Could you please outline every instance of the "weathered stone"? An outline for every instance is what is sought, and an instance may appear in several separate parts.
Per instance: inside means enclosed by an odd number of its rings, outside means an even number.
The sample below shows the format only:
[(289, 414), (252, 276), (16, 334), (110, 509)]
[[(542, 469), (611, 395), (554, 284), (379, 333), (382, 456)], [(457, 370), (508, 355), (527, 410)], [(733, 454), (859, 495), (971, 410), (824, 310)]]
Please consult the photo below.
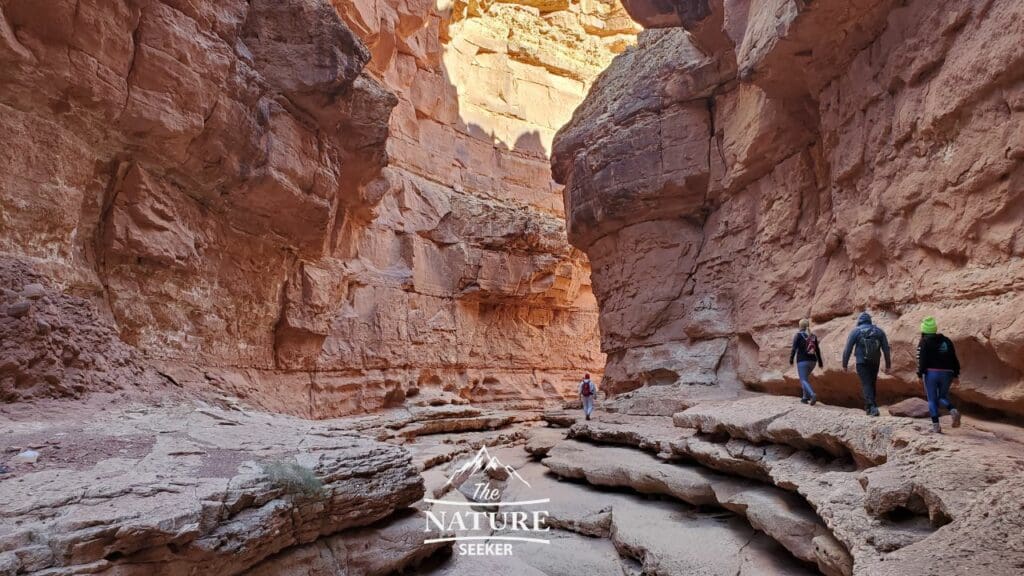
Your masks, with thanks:
[(549, 425), (560, 428), (568, 428), (584, 417), (581, 411), (571, 410), (573, 411), (548, 411), (543, 413), (542, 417)]
[(46, 291), (43, 285), (39, 283), (29, 283), (22, 287), (21, 294), (22, 297), (32, 300), (37, 300), (46, 295)]
[(811, 316), (823, 347), (824, 369), (811, 377), (820, 401), (853, 405), (862, 403), (855, 374), (840, 371), (842, 348), (860, 310), (872, 309), (893, 346), (893, 374), (878, 381), (881, 403), (923, 394), (914, 362), (921, 318), (933, 315), (960, 352), (964, 367), (953, 400), (1014, 414), (1024, 414), (1018, 286), (1022, 275), (1016, 244), (1021, 222), (1012, 216), (1023, 167), (1019, 97), (1024, 55), (1020, 48), (1022, 8), (1018, 1), (1000, 0), (982, 6), (963, 0), (768, 2), (632, 0), (625, 7), (649, 26), (671, 28), (644, 31), (636, 48), (615, 58), (555, 140), (552, 166), (556, 180), (565, 184), (569, 241), (589, 254), (601, 317), (602, 349), (609, 353), (604, 390), (614, 393), (670, 381), (798, 395), (796, 370), (787, 368), (787, 350), (799, 318)]
[[(617, 1), (576, 4), (530, 0), (451, 6), (381, 0), (192, 1), (157, 0), (128, 3), (100, 0), (72, 8), (64, 3), (48, 12), (23, 2), (0, 10), (0, 59), (8, 72), (0, 82), (0, 129), (11, 144), (0, 156), (0, 183), (5, 191), (0, 251), (34, 268), (34, 276), (14, 279), (13, 291), (34, 282), (89, 296), (120, 337), (183, 387), (237, 396), (261, 408), (312, 417), (373, 412), (403, 404), (416, 394), (537, 406), (569, 397), (583, 370), (600, 375), (604, 360), (597, 346), (596, 311), (586, 257), (566, 243), (560, 187), (552, 182), (547, 157), (554, 131), (566, 121), (598, 72), (631, 43), (637, 30)], [(90, 381), (13, 388), (3, 379), (4, 396), (77, 395), (92, 390)]]
[(836, 546), (822, 541), (822, 547), (827, 549), (827, 555), (818, 558), (814, 538), (834, 538), (807, 503), (798, 497), (777, 488), (749, 481), (728, 479), (703, 468), (662, 462), (648, 455), (628, 448), (602, 447), (569, 441), (556, 444), (542, 463), (558, 476), (582, 479), (593, 485), (631, 488), (642, 493), (669, 496), (697, 506), (720, 506), (746, 518), (752, 527), (765, 533), (802, 561), (823, 564), (832, 564)]
[(542, 458), (546, 456), (551, 449), (565, 438), (566, 434), (564, 430), (555, 428), (542, 427), (533, 429), (529, 434), (524, 449), (535, 458)]
[(0, 285), (8, 288), (0, 302), (10, 321), (0, 323), (0, 399), (5, 403), (44, 398), (76, 398), (91, 392), (102, 393), (120, 389), (141, 390), (156, 394), (168, 394), (167, 382), (145, 365), (137, 351), (122, 342), (115, 328), (91, 301), (36, 282), (28, 284), (42, 287), (43, 295), (34, 299), (20, 299), (25, 290), (14, 291), (25, 279), (42, 280), (41, 275), (31, 267), (16, 260), (7, 259), (0, 263)]
[[(30, 469), (18, 469), (0, 497), (0, 553), (16, 556), (16, 573), (67, 573), (86, 570), (149, 575), (157, 564), (163, 573), (237, 574), (282, 551), (312, 542), (340, 531), (370, 525), (417, 501), (423, 495), (423, 483), (408, 454), (398, 447), (381, 444), (353, 434), (331, 432), (328, 425), (283, 416), (180, 405), (161, 408), (140, 406), (91, 415), (85, 410), (65, 410), (44, 420), (23, 419), (3, 420), (3, 441), (5, 445), (42, 443), (40, 460)], [(394, 542), (394, 556), (367, 557), (363, 553), (326, 542), (321, 544), (351, 551), (350, 567), (397, 565), (422, 552), (422, 532), (402, 531), (404, 540)], [(356, 536), (365, 546), (371, 536)]]
[(913, 397), (891, 405), (887, 407), (889, 414), (893, 416), (915, 418), (925, 418), (930, 416), (927, 401), (921, 398)]
[(770, 552), (773, 544), (770, 539), (757, 533), (736, 517), (723, 520), (696, 515), (664, 502), (652, 502), (642, 507), (616, 507), (613, 516), (613, 541), (620, 553), (637, 559), (643, 566), (643, 573), (655, 575), (694, 574), (725, 575), (772, 575), (807, 574), (811, 571), (791, 560)]
[[(935, 558), (952, 557), (939, 535), (954, 529), (962, 516), (972, 517), (979, 503), (978, 496), (993, 484), (1013, 476), (1024, 460), (1015, 448), (993, 440), (992, 435), (968, 429), (941, 437), (925, 433), (925, 426), (904, 420), (869, 418), (859, 411), (801, 405), (785, 398), (761, 397), (727, 404), (713, 403), (696, 406), (674, 417), (678, 425), (696, 425), (700, 431), (730, 436), (728, 457), (720, 460), (705, 452), (699, 462), (722, 472), (733, 471), (736, 459), (748, 462), (776, 485), (799, 493), (811, 504), (853, 556), (854, 574), (874, 574), (880, 565), (891, 569), (892, 551), (911, 547)], [(991, 521), (1010, 530), (1016, 520), (1012, 515)], [(773, 451), (764, 444), (777, 442), (785, 445), (786, 451)], [(685, 442), (674, 445), (683, 456), (690, 446)], [(816, 451), (832, 452), (838, 458), (822, 459)], [(924, 561), (922, 556), (907, 557), (907, 563)], [(822, 558), (835, 557), (823, 547)], [(974, 529), (985, 531), (993, 529), (982, 524)]]
[(430, 556), (451, 545), (451, 541), (424, 544), (424, 539), (439, 538), (443, 534), (424, 530), (425, 522), (423, 515), (416, 513), (400, 513), (395, 517), (386, 519), (377, 525), (350, 530), (319, 539), (312, 543), (292, 548), (261, 563), (254, 569), (244, 572), (244, 576), (309, 576), (386, 575), (414, 568)]
[(657, 454), (670, 452), (671, 443), (681, 438), (687, 432), (674, 426), (670, 418), (664, 417), (649, 417), (608, 414), (596, 420), (576, 422), (570, 429), (568, 434), (569, 438), (589, 439), (597, 442), (637, 447)]
[(31, 309), (31, 301), (23, 300), (7, 306), (6, 311), (7, 316), (15, 318), (19, 318), (27, 314)]
[(694, 505), (703, 505), (717, 502), (710, 484), (714, 478), (698, 467), (686, 467), (663, 463), (647, 454), (627, 448), (609, 447), (598, 448), (570, 440), (556, 444), (542, 463), (559, 476), (584, 480), (593, 485), (628, 487), (645, 494), (661, 494), (674, 497)]

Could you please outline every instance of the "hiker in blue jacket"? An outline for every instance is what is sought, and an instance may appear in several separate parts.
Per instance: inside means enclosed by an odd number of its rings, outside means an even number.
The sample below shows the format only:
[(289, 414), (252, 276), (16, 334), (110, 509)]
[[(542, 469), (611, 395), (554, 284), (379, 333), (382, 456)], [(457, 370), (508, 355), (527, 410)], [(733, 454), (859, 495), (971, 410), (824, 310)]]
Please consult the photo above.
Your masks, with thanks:
[(891, 370), (890, 348), (885, 331), (872, 323), (871, 315), (864, 311), (858, 318), (857, 325), (849, 334), (843, 354), (842, 361), (844, 371), (848, 370), (848, 365), (851, 353), (855, 351), (856, 365), (856, 370), (861, 383), (866, 413), (871, 416), (879, 416), (879, 411), (876, 402), (876, 384), (882, 354), (885, 359), (885, 369), (887, 373)]
[(801, 319), (799, 323), (800, 330), (794, 336), (792, 343), (789, 362), (792, 367), (795, 358), (802, 391), (801, 402), (812, 406), (816, 404), (817, 398), (809, 380), (810, 375), (816, 366), (823, 368), (822, 354), (818, 337), (809, 331), (810, 319)]

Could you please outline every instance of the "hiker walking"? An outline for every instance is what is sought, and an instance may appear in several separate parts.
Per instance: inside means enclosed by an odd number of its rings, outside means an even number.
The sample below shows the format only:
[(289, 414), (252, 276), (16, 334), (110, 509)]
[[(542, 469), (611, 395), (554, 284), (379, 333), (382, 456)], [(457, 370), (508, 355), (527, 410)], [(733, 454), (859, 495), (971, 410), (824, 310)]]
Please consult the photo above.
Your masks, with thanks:
[(801, 402), (812, 406), (816, 404), (816, 395), (810, 383), (809, 378), (816, 364), (819, 368), (823, 368), (822, 354), (818, 337), (809, 330), (810, 323), (809, 319), (801, 319), (799, 323), (799, 330), (794, 336), (792, 343), (789, 362), (792, 367), (795, 358), (802, 391)]
[(844, 371), (848, 370), (848, 365), (851, 353), (855, 351), (856, 365), (856, 370), (861, 383), (866, 413), (871, 416), (879, 416), (879, 411), (876, 402), (876, 383), (882, 354), (884, 354), (886, 373), (891, 369), (890, 347), (885, 332), (880, 328), (872, 323), (872, 318), (868, 312), (862, 312), (858, 318), (857, 325), (849, 334), (843, 354), (842, 361)]
[(949, 398), (949, 393), (952, 382), (959, 377), (960, 365), (953, 343), (950, 339), (938, 332), (935, 318), (930, 316), (924, 319), (920, 326), (921, 336), (917, 351), (918, 363), (917, 374), (924, 384), (934, 433), (941, 433), (939, 418), (940, 405), (947, 408), (952, 418), (952, 428), (960, 427), (961, 417), (959, 411), (954, 407)]
[(582, 402), (583, 409), (585, 414), (586, 420), (590, 420), (594, 405), (594, 398), (596, 395), (596, 386), (591, 379), (589, 373), (586, 373), (579, 386), (579, 392)]

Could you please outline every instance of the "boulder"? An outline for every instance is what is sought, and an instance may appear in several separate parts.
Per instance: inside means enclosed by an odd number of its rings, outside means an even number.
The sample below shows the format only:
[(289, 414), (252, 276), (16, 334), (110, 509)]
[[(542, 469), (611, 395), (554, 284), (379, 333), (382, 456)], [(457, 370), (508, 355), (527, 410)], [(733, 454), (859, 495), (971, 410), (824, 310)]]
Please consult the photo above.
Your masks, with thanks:
[(533, 429), (527, 436), (527, 441), (523, 448), (533, 457), (538, 459), (546, 457), (551, 449), (566, 437), (565, 431), (561, 429), (543, 427)]
[(930, 413), (927, 401), (921, 398), (915, 397), (911, 397), (891, 405), (887, 407), (889, 414), (893, 416), (913, 418), (926, 418), (930, 416)]

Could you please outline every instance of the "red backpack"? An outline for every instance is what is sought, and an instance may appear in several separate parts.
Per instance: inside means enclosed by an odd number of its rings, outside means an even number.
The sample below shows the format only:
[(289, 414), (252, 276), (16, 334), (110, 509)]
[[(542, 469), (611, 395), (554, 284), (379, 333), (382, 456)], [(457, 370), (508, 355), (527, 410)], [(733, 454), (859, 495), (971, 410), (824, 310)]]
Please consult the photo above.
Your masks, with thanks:
[(587, 397), (593, 395), (593, 386), (592, 381), (585, 380), (583, 383), (582, 392), (582, 396)]
[(805, 351), (808, 355), (816, 357), (818, 356), (818, 341), (817, 337), (813, 334), (808, 333), (804, 337), (804, 341)]

